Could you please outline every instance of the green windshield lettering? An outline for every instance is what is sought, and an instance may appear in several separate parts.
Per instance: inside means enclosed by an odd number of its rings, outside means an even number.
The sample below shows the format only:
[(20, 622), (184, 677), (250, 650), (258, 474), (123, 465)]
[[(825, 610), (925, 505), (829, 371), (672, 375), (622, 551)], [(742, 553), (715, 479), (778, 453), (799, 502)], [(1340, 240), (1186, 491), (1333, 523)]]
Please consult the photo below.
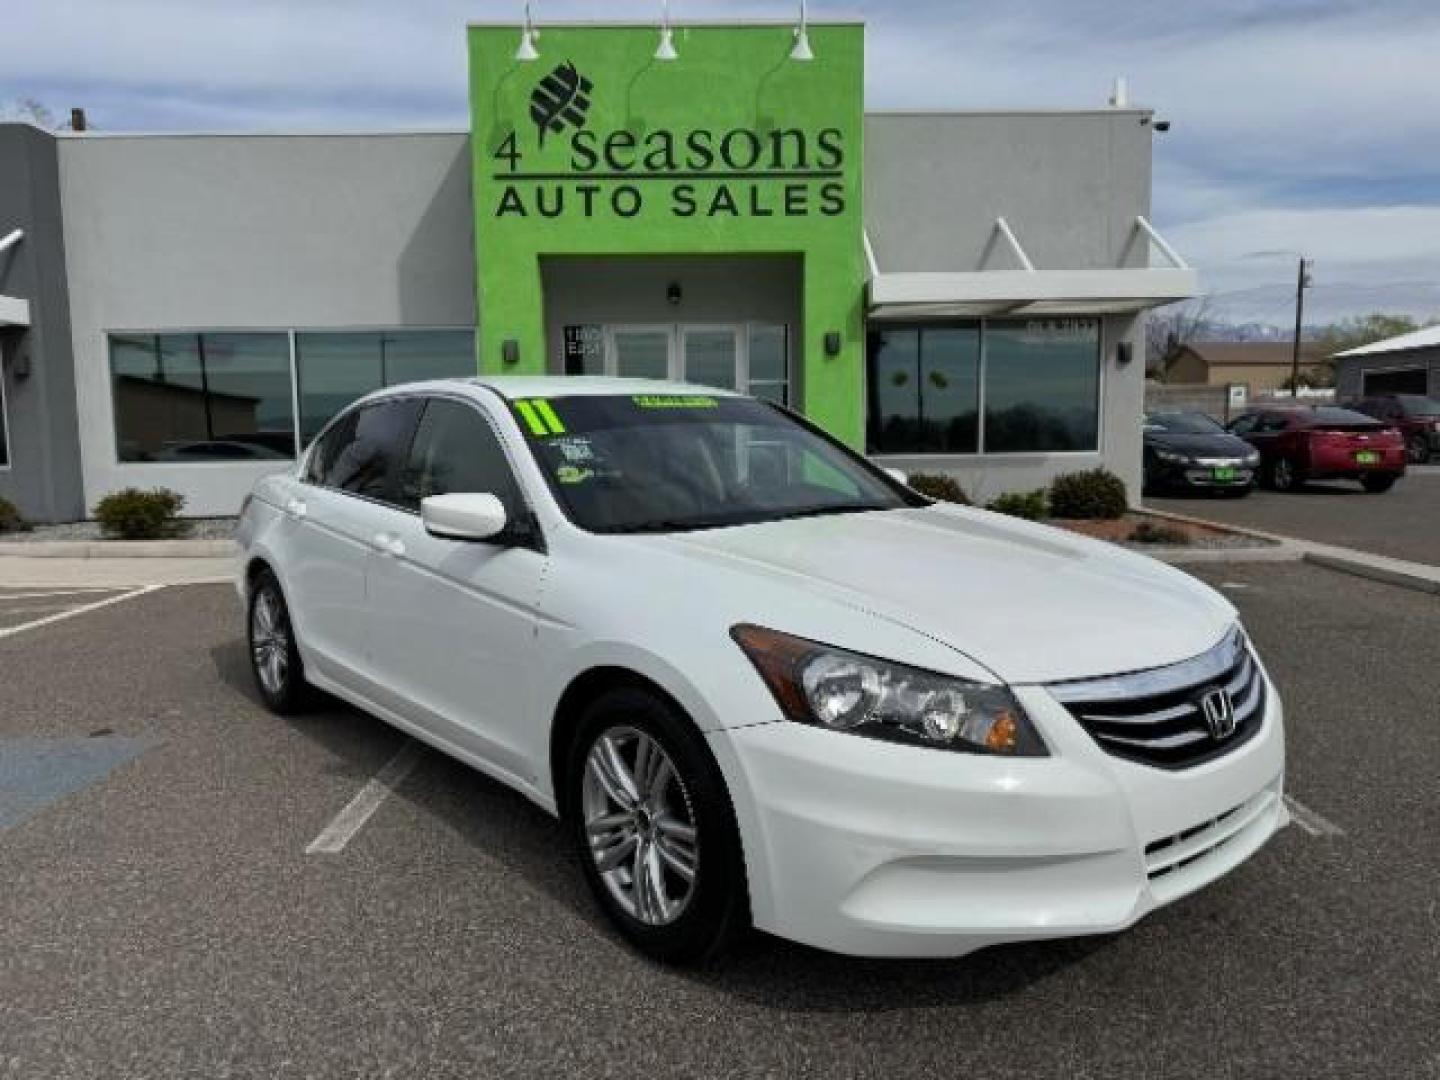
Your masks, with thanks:
[(515, 408), (526, 424), (532, 436), (543, 437), (548, 433), (545, 425), (534, 408), (532, 402), (523, 400), (515, 402)]
[(643, 409), (706, 409), (718, 407), (718, 402), (714, 397), (694, 396), (636, 395), (632, 399), (636, 406)]

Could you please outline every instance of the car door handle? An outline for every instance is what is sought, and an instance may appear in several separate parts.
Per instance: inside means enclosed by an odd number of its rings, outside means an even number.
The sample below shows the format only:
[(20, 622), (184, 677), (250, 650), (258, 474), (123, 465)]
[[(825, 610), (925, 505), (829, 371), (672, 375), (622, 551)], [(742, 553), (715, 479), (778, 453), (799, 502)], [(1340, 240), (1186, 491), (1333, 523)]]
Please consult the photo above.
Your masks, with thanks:
[(305, 518), (307, 511), (306, 505), (302, 500), (292, 497), (286, 504), (286, 509), (288, 513), (297, 518)]
[(406, 549), (404, 543), (397, 537), (389, 533), (382, 532), (376, 534), (372, 539), (372, 543), (376, 550), (383, 554), (395, 557), (404, 556)]

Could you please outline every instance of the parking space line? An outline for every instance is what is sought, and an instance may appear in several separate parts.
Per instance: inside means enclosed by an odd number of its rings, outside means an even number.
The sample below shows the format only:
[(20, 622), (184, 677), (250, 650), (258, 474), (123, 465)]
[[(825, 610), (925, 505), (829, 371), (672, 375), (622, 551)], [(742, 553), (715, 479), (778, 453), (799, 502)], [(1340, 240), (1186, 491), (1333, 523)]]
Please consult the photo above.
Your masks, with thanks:
[(86, 604), (11, 627), (0, 629), (0, 640), (28, 630), (40, 627), (83, 614), (145, 594), (155, 591), (166, 586), (160, 585), (147, 585), (90, 604)]
[(10, 592), (0, 588), (0, 602), (55, 597), (92, 595), (96, 593), (111, 593), (123, 590), (113, 588), (93, 587), (81, 588), (49, 589), (42, 591)]
[(336, 854), (342, 851), (353, 837), (359, 832), (392, 792), (402, 783), (422, 757), (423, 747), (421, 743), (411, 740), (398, 751), (305, 849), (305, 854)]
[(1312, 836), (1345, 836), (1345, 831), (1321, 815), (1287, 794), (1284, 798), (1295, 823)]

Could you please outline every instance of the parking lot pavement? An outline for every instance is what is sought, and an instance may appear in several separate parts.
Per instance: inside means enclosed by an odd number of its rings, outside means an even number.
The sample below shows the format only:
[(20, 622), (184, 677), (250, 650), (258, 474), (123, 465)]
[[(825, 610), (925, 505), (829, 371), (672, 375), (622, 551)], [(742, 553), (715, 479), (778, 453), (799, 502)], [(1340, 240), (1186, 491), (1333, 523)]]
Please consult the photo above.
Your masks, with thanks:
[(1259, 489), (1242, 499), (1217, 498), (1207, 494), (1146, 496), (1144, 506), (1254, 529), (1292, 538), (1353, 548), (1374, 554), (1440, 565), (1440, 467), (1413, 468), (1388, 493), (1368, 494), (1356, 482), (1310, 482), (1297, 492), (1281, 493)]
[(75, 613), (94, 605), (107, 603), (124, 594), (127, 590), (99, 588), (80, 588), (69, 586), (0, 586), (0, 635), (63, 615)]
[(1433, 643), (1440, 639), (1440, 607), (1433, 598), (1299, 564), (1200, 568), (1238, 604), (1288, 702), (1290, 794), (1335, 831), (1289, 828), (1233, 875), (1116, 936), (996, 948), (953, 962), (879, 962), (838, 958), (757, 935), (723, 967), (694, 973), (653, 967), (620, 944), (596, 916), (555, 823), (520, 797), (429, 751), (337, 854), (306, 854), (306, 848), (406, 744), (391, 728), (337, 705), (291, 722), (263, 712), (249, 684), (234, 593), (214, 585), (166, 588), (0, 640), (0, 790), (20, 747), (128, 739), (0, 832), (0, 1076), (694, 1076), (827, 1075), (1440, 1077), (1440, 922), (1434, 885), (1440, 858), (1440, 723)]

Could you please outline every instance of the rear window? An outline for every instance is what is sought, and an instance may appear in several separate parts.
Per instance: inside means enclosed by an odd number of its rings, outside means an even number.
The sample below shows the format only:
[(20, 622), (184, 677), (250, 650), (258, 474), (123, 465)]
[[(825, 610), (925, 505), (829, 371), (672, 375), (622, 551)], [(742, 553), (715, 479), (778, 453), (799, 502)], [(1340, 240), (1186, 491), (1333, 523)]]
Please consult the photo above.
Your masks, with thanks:
[(1406, 394), (1396, 396), (1396, 400), (1407, 416), (1429, 416), (1440, 415), (1440, 402), (1427, 396)]
[(1338, 425), (1371, 428), (1379, 428), (1384, 426), (1373, 418), (1362, 413), (1344, 408), (1324, 406), (1316, 406), (1309, 420), (1310, 426), (1334, 426)]

